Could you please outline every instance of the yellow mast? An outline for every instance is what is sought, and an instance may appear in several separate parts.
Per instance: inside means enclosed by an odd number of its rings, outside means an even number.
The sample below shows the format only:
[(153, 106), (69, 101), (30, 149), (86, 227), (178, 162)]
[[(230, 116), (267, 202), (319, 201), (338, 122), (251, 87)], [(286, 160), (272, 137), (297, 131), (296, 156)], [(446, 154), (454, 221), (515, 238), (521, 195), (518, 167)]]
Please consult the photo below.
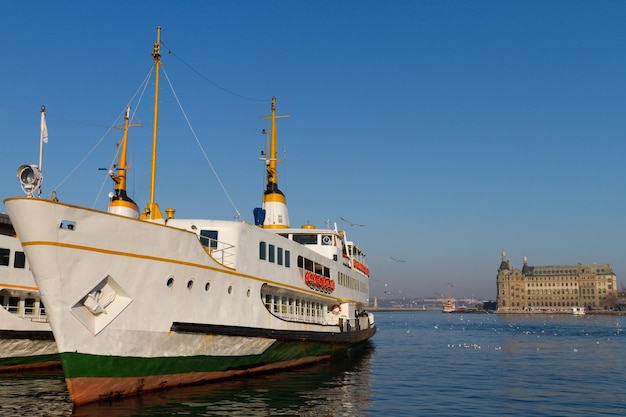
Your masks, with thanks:
[(271, 119), (271, 136), (269, 154), (266, 163), (266, 173), (267, 175), (266, 188), (263, 199), (263, 207), (267, 214), (263, 226), (265, 228), (285, 228), (289, 227), (289, 223), (286, 199), (283, 193), (279, 190), (277, 182), (277, 164), (280, 160), (277, 158), (278, 148), (277, 136), (276, 119), (289, 117), (288, 115), (280, 116), (276, 116), (276, 97), (272, 97), (271, 106), (271, 116), (262, 117), (261, 119)]
[(125, 122), (124, 126), (114, 126), (117, 128), (124, 128), (124, 132), (122, 142), (119, 161), (117, 169), (117, 174), (112, 177), (116, 184), (115, 189), (118, 193), (122, 191), (126, 192), (127, 154), (127, 149), (128, 135), (129, 127), (141, 126), (141, 124), (129, 124), (130, 111), (130, 107), (128, 107), (125, 113)]
[(139, 217), (139, 209), (133, 200), (128, 196), (126, 191), (127, 177), (127, 150), (129, 127), (134, 126), (142, 126), (139, 124), (130, 124), (130, 107), (127, 107), (125, 114), (125, 122), (123, 126), (114, 126), (117, 128), (124, 128), (124, 132), (120, 152), (119, 162), (115, 170), (110, 171), (110, 175), (115, 184), (115, 191), (111, 196), (108, 211), (112, 213), (123, 215), (135, 218)]
[(161, 27), (157, 26), (157, 40), (154, 45), (152, 55), (154, 59), (155, 71), (155, 84), (154, 107), (153, 133), (152, 154), (151, 178), (150, 193), (150, 200), (146, 207), (141, 215), (141, 219), (153, 220), (156, 219), (162, 219), (163, 217), (158, 205), (155, 202), (156, 166), (157, 146), (158, 113), (159, 97), (159, 82), (161, 61), (160, 60), (161, 55), (160, 50), (160, 39)]

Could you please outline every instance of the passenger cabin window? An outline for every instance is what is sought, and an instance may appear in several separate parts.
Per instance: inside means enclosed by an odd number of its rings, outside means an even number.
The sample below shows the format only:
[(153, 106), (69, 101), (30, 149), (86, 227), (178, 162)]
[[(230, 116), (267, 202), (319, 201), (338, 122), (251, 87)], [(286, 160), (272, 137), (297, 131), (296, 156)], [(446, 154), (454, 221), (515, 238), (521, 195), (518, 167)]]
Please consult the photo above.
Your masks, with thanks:
[(200, 233), (200, 239), (203, 246), (213, 249), (217, 249), (218, 239), (218, 231), (212, 230), (201, 230)]
[(273, 244), (269, 244), (269, 249), (268, 253), (269, 257), (269, 262), (274, 263), (275, 261), (275, 247)]
[(9, 265), (10, 255), (10, 250), (5, 248), (0, 248), (0, 265), (4, 266), (8, 266)]
[(315, 234), (294, 234), (293, 236), (293, 240), (298, 243), (303, 244), (317, 244), (317, 235)]
[(25, 301), (24, 307), (25, 309), (24, 314), (27, 315), (34, 315), (35, 313), (35, 299), (30, 298), (26, 298)]
[(15, 253), (14, 264), (14, 268), (25, 268), (25, 256), (24, 252), (20, 251), (16, 251)]
[(261, 260), (265, 260), (267, 258), (266, 251), (266, 242), (262, 241), (259, 244), (259, 257)]
[(19, 304), (20, 298), (18, 297), (9, 297), (9, 302), (8, 311), (12, 313), (17, 313), (19, 310)]

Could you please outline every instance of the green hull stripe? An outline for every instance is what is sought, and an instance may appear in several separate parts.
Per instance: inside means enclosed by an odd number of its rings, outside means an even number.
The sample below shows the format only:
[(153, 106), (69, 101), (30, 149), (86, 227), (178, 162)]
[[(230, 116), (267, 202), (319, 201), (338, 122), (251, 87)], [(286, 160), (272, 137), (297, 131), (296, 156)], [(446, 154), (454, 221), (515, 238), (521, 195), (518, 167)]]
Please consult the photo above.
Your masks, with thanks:
[(40, 363), (49, 362), (59, 362), (61, 357), (57, 354), (49, 354), (47, 355), (38, 355), (30, 356), (16, 357), (0, 358), (0, 367), (14, 366), (19, 365), (35, 365)]
[(131, 377), (176, 374), (195, 372), (215, 372), (248, 368), (278, 362), (316, 356), (333, 355), (345, 349), (349, 346), (343, 346), (312, 342), (276, 342), (261, 355), (231, 356), (202, 356), (180, 357), (160, 357), (152, 358), (130, 357), (104, 356), (65, 352), (60, 354), (64, 372), (66, 378), (95, 377)]

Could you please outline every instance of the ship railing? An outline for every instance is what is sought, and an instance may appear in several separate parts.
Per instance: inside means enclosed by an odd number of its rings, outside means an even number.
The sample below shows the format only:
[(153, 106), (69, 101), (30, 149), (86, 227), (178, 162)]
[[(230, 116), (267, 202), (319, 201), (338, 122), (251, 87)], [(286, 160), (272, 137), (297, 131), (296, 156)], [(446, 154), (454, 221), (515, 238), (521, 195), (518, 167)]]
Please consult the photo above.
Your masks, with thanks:
[(360, 315), (355, 318), (339, 318), (339, 326), (341, 332), (356, 332), (362, 330), (369, 329), (371, 326), (369, 318), (369, 315), (366, 313)]
[(234, 269), (235, 265), (235, 246), (227, 243), (212, 239), (209, 239), (209, 245), (204, 248), (210, 256), (216, 261), (224, 266), (229, 268)]
[(27, 306), (22, 308), (18, 305), (10, 304), (3, 304), (2, 307), (10, 313), (22, 319), (27, 320), (34, 322), (38, 322), (43, 323), (49, 322), (46, 312), (44, 307), (34, 308), (36, 307)]

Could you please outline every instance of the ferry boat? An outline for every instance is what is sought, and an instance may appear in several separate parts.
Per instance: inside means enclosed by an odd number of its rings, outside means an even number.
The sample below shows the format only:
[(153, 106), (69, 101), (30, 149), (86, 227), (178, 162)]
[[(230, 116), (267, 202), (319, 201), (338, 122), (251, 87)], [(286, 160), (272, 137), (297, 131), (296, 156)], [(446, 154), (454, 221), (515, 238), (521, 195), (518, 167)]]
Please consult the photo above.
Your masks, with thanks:
[(578, 306), (576, 307), (572, 307), (572, 314), (575, 315), (585, 315), (586, 313), (585, 307), (582, 307)]
[(142, 212), (126, 192), (126, 151), (129, 121), (127, 114), (119, 162), (111, 173), (115, 185), (107, 212), (35, 196), (42, 177), (36, 165), (23, 165), (18, 171), (26, 196), (6, 199), (5, 204), (26, 253), (52, 325), (70, 397), (76, 405), (171, 387), (304, 365), (333, 358), (337, 360), (351, 348), (365, 343), (376, 331), (373, 315), (365, 310), (369, 301), (369, 273), (364, 252), (337, 227), (318, 229), (313, 226), (291, 227), (285, 196), (277, 185), (277, 159), (276, 98), (271, 101), (271, 139), (264, 157), (266, 181), (261, 208), (254, 209), (254, 224), (238, 220), (176, 219), (174, 209), (166, 209), (164, 217), (155, 199), (156, 158), (161, 30), (159, 26), (153, 51), (155, 80), (154, 121), (150, 199)]
[(0, 213), (0, 307), (0, 364), (0, 373), (13, 372), (25, 370), (51, 368), (60, 368), (61, 364), (44, 305), (41, 302), (40, 297), (23, 250), (20, 244), (8, 215)]
[(442, 312), (447, 313), (451, 313), (456, 311), (456, 304), (452, 299), (448, 298), (444, 303)]

